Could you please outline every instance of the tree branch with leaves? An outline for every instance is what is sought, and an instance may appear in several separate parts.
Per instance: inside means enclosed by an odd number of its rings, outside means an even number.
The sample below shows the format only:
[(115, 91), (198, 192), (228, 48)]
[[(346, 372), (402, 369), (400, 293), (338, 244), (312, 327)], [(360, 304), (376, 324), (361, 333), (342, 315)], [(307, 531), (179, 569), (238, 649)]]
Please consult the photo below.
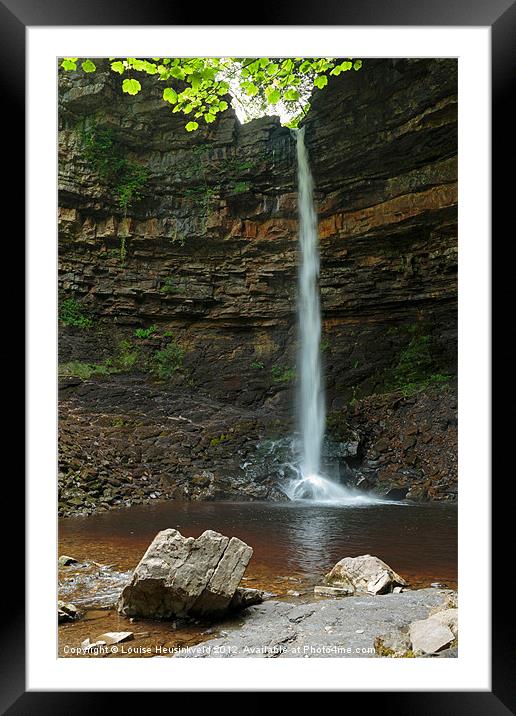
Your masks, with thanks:
[[(109, 58), (111, 70), (121, 76), (121, 86), (124, 93), (134, 95), (140, 93), (145, 76), (150, 76), (156, 81), (164, 84), (162, 95), (164, 101), (170, 104), (173, 112), (187, 115), (185, 129), (190, 132), (197, 130), (201, 122), (212, 124), (219, 114), (229, 109), (228, 94), (232, 96), (249, 118), (279, 110), (287, 126), (296, 127), (307, 112), (314, 89), (322, 90), (328, 83), (328, 78), (352, 69), (358, 71), (363, 63), (360, 59), (306, 58), (156, 58), (144, 59), (130, 58)], [(82, 71), (87, 74), (95, 72), (97, 68), (94, 61), (88, 58), (65, 57), (60, 65), (63, 71)]]

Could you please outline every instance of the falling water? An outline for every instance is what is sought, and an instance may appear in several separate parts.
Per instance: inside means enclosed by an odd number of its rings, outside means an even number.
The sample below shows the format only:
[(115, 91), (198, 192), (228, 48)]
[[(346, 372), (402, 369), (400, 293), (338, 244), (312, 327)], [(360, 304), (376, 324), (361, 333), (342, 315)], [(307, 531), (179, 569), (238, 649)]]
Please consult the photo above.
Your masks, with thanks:
[(300, 422), (302, 441), (301, 471), (303, 476), (319, 475), (320, 469), (321, 449), (324, 435), (325, 417), (324, 395), (322, 389), (320, 352), (321, 320), (318, 283), (319, 269), (319, 255), (317, 229), (317, 220), (313, 199), (313, 184), (304, 139), (304, 127), (296, 133), (297, 143), (298, 178), (299, 236), (301, 255), (301, 262), (299, 272), (299, 300), (300, 364)]
[(304, 128), (295, 132), (297, 147), (298, 182), (299, 236), (301, 256), (299, 275), (299, 297), (298, 302), (300, 345), (299, 363), (300, 367), (299, 400), (301, 440), (302, 449), (299, 478), (295, 480), (290, 491), (290, 496), (296, 498), (337, 499), (349, 497), (349, 492), (343, 487), (321, 475), (321, 455), (325, 426), (325, 409), (320, 352), (321, 326), (321, 317), (318, 280), (319, 274), (319, 257), (317, 221), (313, 198), (313, 182), (304, 141)]

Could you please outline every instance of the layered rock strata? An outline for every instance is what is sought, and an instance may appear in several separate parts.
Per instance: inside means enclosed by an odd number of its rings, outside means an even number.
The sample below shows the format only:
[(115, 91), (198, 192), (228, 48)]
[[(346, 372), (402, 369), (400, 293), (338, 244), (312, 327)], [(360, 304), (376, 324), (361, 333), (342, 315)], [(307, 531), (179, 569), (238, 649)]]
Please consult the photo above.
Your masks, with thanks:
[[(106, 367), (154, 385), (164, 360), (174, 360), (165, 380), (168, 386), (246, 414), (264, 412), (284, 421), (293, 412), (296, 362), (297, 221), (294, 138), (274, 117), (241, 125), (230, 109), (214, 125), (186, 134), (182, 120), (163, 103), (158, 87), (131, 98), (122, 95), (115, 74), (99, 70), (95, 77), (65, 75), (60, 79), (59, 188), (59, 285), (61, 300), (75, 300), (87, 318), (87, 327), (61, 326), (60, 357), (66, 375), (73, 374), (75, 363)], [(306, 122), (306, 142), (314, 175), (321, 247), (321, 294), (326, 390), (330, 412), (346, 410), (363, 398), (399, 391), (404, 400), (411, 390), (444, 382), (456, 374), (457, 298), (457, 61), (445, 60), (367, 60), (359, 72), (344, 73), (315, 95)], [(127, 159), (144, 167), (149, 177), (139, 202), (124, 212), (118, 204), (116, 188), (103, 181), (84, 152), (84, 135), (92, 127), (108, 131)], [(89, 422), (91, 406), (69, 382), (62, 399), (63, 430), (73, 430), (72, 411), (78, 422)], [(456, 437), (456, 404), (447, 389), (441, 405), (453, 414), (447, 430)], [(456, 481), (453, 452), (449, 467), (439, 468), (450, 485)], [(101, 369), (83, 383), (111, 384)], [(394, 472), (417, 466), (396, 455)], [(135, 338), (136, 329), (151, 329), (149, 337)], [(411, 359), (420, 368), (413, 374), (405, 368)], [(415, 482), (433, 479), (424, 469)]]

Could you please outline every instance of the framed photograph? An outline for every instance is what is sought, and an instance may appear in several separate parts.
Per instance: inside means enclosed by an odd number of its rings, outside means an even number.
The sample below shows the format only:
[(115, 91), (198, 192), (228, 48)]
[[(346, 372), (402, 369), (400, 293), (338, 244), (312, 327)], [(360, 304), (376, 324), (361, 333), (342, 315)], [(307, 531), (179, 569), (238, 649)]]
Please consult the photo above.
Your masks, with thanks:
[[(28, 429), (26, 511), (26, 604), (16, 601), (2, 651), (2, 708), (7, 713), (90, 711), (110, 691), (356, 691), (400, 713), (507, 713), (515, 705), (509, 646), (491, 588), (490, 308), (491, 224), (491, 126), (494, 130), (494, 167), (508, 161), (512, 133), (504, 107), (512, 85), (516, 12), (508, 0), (484, 8), (406, 3), (394, 12), (370, 2), (353, 9), (300, 9), (298, 18), (279, 8), (255, 25), (190, 25), (164, 7), (49, 4), (2, 2), (3, 84), (13, 114), (3, 133), (21, 148), (26, 143)], [(505, 183), (492, 193), (500, 217), (510, 204)]]

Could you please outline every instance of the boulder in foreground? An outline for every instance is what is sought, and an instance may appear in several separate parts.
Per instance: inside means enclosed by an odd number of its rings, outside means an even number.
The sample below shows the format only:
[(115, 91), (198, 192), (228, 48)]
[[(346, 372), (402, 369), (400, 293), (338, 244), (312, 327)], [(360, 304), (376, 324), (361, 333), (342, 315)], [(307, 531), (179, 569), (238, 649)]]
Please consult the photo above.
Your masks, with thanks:
[(117, 605), (118, 611), (123, 615), (153, 618), (167, 618), (212, 615), (219, 615), (228, 610), (253, 552), (252, 548), (235, 537), (230, 538), (211, 530), (205, 531), (199, 538), (185, 537), (176, 529), (167, 529), (158, 533), (134, 571), (130, 584), (124, 588)]
[(392, 592), (395, 587), (407, 586), (407, 582), (384, 562), (377, 557), (369, 555), (363, 555), (356, 557), (347, 557), (339, 561), (324, 578), (324, 583), (326, 587), (338, 588), (343, 596), (355, 594), (383, 594)]

